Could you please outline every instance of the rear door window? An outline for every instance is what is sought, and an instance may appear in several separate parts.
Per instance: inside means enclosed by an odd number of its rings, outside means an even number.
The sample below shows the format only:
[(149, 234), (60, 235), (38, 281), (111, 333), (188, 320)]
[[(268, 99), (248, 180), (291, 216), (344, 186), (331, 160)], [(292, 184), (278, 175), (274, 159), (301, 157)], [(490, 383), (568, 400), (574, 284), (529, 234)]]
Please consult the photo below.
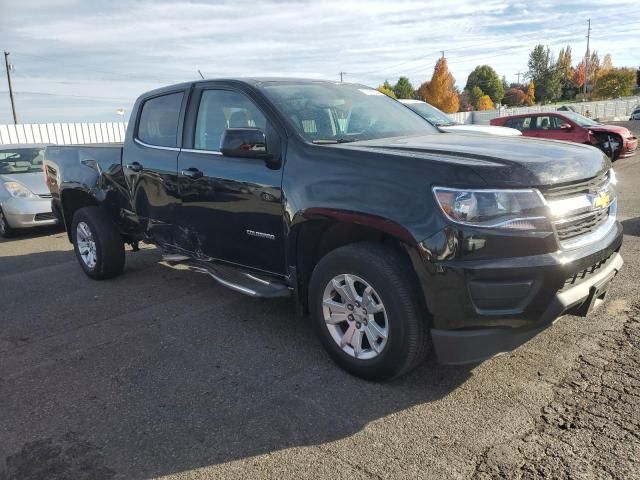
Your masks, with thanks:
[(178, 127), (183, 96), (183, 92), (178, 92), (152, 98), (144, 102), (142, 108), (138, 125), (138, 129), (137, 138), (144, 143), (155, 146), (170, 147), (177, 147), (177, 141)]

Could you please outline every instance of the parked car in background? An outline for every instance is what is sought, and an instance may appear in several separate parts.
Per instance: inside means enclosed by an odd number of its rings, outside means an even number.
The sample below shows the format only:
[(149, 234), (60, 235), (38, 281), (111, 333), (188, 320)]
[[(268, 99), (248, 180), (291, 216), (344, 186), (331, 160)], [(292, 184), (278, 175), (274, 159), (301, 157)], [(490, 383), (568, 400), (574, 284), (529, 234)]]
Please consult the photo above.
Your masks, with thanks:
[(425, 102), (420, 100), (406, 99), (400, 99), (399, 101), (443, 132), (458, 133), (483, 134), (488, 134), (506, 136), (518, 136), (522, 135), (520, 131), (512, 128), (500, 127), (481, 125), (473, 125), (461, 124), (454, 121), (445, 113)]
[(613, 160), (631, 156), (637, 151), (638, 139), (626, 127), (602, 124), (572, 111), (529, 113), (520, 115), (500, 117), (491, 120), (491, 125), (511, 127), (520, 130), (524, 136), (567, 141), (593, 145), (605, 152)]
[(41, 226), (54, 225), (58, 222), (51, 209), (51, 195), (45, 181), (42, 169), (42, 165), (44, 154), (44, 145), (21, 145), (16, 146), (0, 146), (0, 236), (9, 237), (18, 229), (23, 229)]
[(635, 109), (631, 114), (629, 120), (640, 120), (640, 109)]

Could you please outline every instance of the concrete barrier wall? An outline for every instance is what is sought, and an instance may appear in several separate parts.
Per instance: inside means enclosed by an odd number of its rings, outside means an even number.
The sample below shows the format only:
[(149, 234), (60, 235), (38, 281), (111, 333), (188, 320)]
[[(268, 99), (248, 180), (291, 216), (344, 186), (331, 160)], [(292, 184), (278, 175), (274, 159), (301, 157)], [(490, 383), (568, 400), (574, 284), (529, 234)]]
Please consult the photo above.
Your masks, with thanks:
[(65, 145), (107, 143), (123, 143), (128, 122), (105, 122), (103, 123), (63, 123), (0, 125), (0, 145), (21, 144), (33, 144), (44, 143)]

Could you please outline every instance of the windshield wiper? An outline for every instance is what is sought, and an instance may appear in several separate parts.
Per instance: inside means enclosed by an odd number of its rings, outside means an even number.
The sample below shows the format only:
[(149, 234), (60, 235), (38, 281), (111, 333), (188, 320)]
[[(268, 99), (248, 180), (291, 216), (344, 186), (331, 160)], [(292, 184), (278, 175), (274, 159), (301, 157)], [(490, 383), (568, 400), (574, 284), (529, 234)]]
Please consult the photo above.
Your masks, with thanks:
[(321, 145), (324, 144), (334, 144), (347, 143), (357, 141), (353, 139), (341, 138), (337, 138), (339, 139), (317, 139), (312, 141), (312, 143)]

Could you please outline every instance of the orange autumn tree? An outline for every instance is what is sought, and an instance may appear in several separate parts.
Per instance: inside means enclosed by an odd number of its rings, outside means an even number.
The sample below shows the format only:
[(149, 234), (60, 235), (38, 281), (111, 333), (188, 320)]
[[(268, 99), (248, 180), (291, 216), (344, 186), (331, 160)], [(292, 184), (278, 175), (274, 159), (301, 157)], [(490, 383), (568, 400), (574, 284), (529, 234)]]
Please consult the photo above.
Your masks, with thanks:
[(479, 99), (478, 104), (478, 110), (490, 110), (494, 109), (494, 105), (492, 100), (491, 99), (488, 95), (484, 95)]
[(535, 86), (533, 80), (531, 80), (528, 85), (526, 96), (525, 103), (530, 106), (535, 104)]
[(418, 90), (418, 95), (421, 99), (447, 113), (457, 112), (459, 108), (459, 98), (454, 86), (455, 81), (448, 69), (446, 58), (442, 57), (436, 62), (432, 79), (422, 84)]

